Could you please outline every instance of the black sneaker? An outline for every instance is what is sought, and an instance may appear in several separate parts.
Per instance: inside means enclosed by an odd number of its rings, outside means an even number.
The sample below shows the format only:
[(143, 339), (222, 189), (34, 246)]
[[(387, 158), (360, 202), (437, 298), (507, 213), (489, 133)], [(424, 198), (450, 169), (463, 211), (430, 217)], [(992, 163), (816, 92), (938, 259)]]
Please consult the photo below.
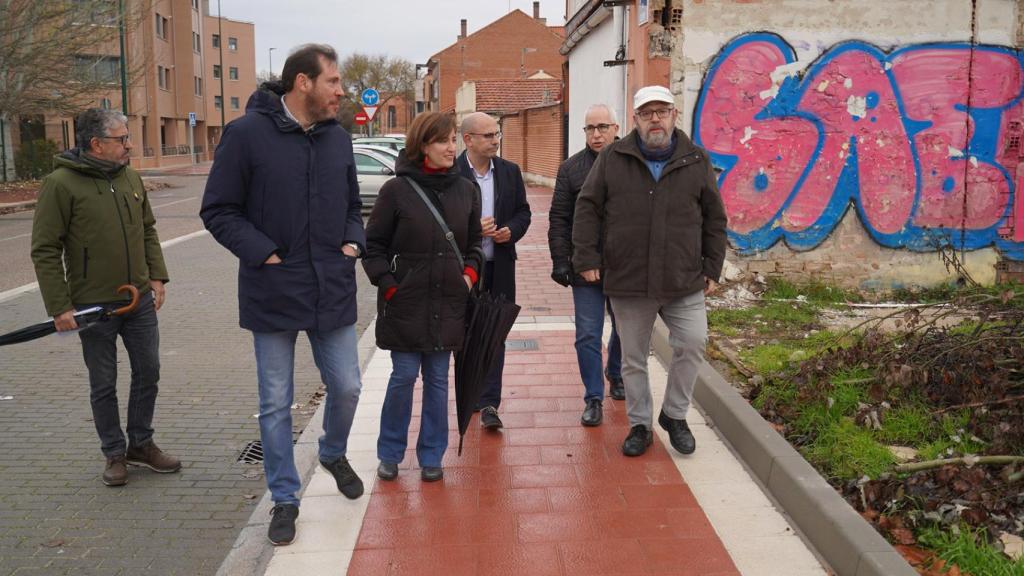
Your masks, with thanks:
[(661, 427), (668, 432), (671, 444), (675, 450), (683, 454), (692, 454), (695, 450), (695, 440), (691, 432), (685, 419), (673, 419), (667, 416), (662, 409), (659, 415), (658, 422)]
[(299, 507), (293, 504), (279, 504), (274, 506), (270, 512), (272, 516), (268, 531), (268, 538), (273, 545), (278, 546), (288, 545), (294, 541), (296, 531), (295, 522), (299, 514)]
[(653, 441), (653, 432), (643, 425), (634, 425), (631, 429), (622, 446), (622, 451), (624, 455), (633, 457), (644, 454)]
[(600, 425), (603, 419), (602, 404), (601, 399), (595, 398), (586, 401), (586, 407), (581, 418), (581, 424), (585, 426), (592, 427)]
[(486, 429), (495, 430), (503, 428), (503, 424), (497, 413), (497, 409), (490, 406), (486, 406), (481, 409), (481, 425)]
[(615, 400), (625, 400), (625, 395), (624, 384), (621, 377), (606, 376), (609, 383), (609, 395)]
[(337, 460), (330, 462), (320, 461), (321, 465), (332, 474), (336, 481), (338, 490), (349, 499), (355, 499), (360, 497), (364, 492), (364, 487), (360, 478), (358, 477), (345, 457), (342, 457)]

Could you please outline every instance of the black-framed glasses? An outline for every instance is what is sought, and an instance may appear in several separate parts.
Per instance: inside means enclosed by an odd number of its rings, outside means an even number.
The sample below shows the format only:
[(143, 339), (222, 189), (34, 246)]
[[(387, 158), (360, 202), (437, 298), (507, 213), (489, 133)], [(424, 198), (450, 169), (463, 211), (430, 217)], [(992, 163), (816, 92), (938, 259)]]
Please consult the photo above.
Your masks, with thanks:
[(130, 135), (126, 134), (121, 136), (98, 136), (98, 138), (119, 141), (122, 146), (126, 145), (127, 142), (130, 141)]
[(483, 133), (468, 133), (469, 135), (474, 136), (478, 136), (488, 140), (495, 139), (500, 140), (502, 136), (502, 131), (495, 131), (497, 132)]
[(610, 128), (616, 124), (612, 124), (603, 123), (595, 125), (587, 125), (583, 127), (584, 133), (590, 134), (594, 132), (595, 130), (602, 134), (607, 133)]
[(675, 108), (669, 107), (670, 108), (652, 109), (637, 111), (636, 113), (639, 118), (645, 121), (652, 119), (652, 117), (656, 115), (660, 119), (667, 119)]

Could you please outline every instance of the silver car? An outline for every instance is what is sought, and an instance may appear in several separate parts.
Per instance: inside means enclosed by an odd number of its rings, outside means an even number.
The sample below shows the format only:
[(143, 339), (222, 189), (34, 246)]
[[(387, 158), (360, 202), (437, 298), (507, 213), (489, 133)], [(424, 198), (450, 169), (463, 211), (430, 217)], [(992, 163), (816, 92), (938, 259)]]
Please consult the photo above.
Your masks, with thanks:
[(378, 195), (381, 186), (395, 175), (395, 159), (388, 154), (360, 147), (354, 147), (353, 151), (357, 172), (363, 214), (369, 214)]
[(353, 140), (353, 144), (358, 145), (363, 144), (368, 145), (388, 147), (397, 151), (405, 148), (405, 142), (404, 138), (384, 137), (360, 137)]

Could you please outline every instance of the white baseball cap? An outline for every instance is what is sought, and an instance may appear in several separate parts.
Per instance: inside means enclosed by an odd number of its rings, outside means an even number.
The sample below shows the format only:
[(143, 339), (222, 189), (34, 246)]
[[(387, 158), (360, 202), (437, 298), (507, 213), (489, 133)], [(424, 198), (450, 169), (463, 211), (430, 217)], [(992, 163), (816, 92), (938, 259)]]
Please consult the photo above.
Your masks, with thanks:
[(634, 110), (638, 109), (650, 102), (662, 102), (674, 105), (674, 98), (671, 92), (666, 87), (655, 85), (641, 88), (634, 94)]

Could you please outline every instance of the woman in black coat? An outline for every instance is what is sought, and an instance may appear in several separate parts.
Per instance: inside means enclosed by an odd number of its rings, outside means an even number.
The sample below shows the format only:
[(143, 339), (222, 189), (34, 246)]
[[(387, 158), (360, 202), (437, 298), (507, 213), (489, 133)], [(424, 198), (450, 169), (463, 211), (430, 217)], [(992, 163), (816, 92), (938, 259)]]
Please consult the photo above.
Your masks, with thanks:
[[(378, 287), (376, 338), (378, 347), (390, 350), (393, 367), (382, 411), (380, 436), (378, 440), (379, 478), (392, 481), (405, 454), (417, 373), (422, 371), (424, 385), (420, 431), (416, 449), (423, 481), (436, 481), (443, 477), (441, 462), (448, 445), (448, 369), (452, 352), (461, 349), (465, 330), (465, 313), (469, 289), (476, 281), (482, 265), (480, 255), (481, 236), (479, 192), (475, 184), (463, 178), (454, 164), (456, 153), (455, 119), (449, 114), (431, 113), (418, 115), (410, 127), (405, 150), (400, 153), (396, 168), (397, 176), (382, 187), (366, 226), (366, 253), (362, 264), (372, 284)], [(416, 183), (446, 222), (465, 262), (461, 263), (438, 222), (409, 179)]]

